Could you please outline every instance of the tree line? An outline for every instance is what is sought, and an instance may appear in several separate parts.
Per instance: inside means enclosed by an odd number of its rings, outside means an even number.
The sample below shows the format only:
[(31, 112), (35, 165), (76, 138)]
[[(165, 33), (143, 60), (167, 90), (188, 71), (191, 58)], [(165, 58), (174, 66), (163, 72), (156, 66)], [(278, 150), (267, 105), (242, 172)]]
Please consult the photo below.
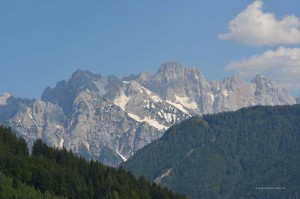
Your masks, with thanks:
[(130, 173), (121, 168), (114, 168), (106, 166), (94, 160), (88, 161), (83, 158), (76, 155), (64, 148), (60, 149), (48, 146), (39, 139), (34, 143), (31, 154), (29, 153), (26, 142), (23, 138), (17, 138), (11, 129), (6, 127), (0, 126), (0, 198), (78, 198), (82, 199), (87, 198), (112, 199), (184, 199), (184, 196), (174, 194), (166, 188), (162, 188), (154, 183), (148, 181), (142, 176), (137, 179)]

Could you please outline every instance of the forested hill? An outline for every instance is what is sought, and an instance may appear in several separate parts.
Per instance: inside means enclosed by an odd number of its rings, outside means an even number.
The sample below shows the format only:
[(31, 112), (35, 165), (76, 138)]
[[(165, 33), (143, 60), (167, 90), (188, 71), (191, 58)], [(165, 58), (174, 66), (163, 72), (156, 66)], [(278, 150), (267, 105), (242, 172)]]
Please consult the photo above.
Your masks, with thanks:
[(138, 176), (142, 175), (163, 185), (178, 193), (185, 194), (192, 198), (280, 198), (300, 199), (300, 105), (286, 106), (266, 107), (260, 106), (245, 108), (235, 112), (227, 112), (199, 117), (194, 117), (172, 127), (168, 130), (162, 138), (145, 147), (123, 164), (123, 168), (133, 172)]
[(84, 199), (84, 198), (117, 199), (182, 199), (186, 197), (173, 194), (168, 190), (148, 181), (143, 177), (137, 179), (130, 173), (122, 169), (117, 169), (105, 166), (98, 162), (92, 161), (88, 162), (84, 159), (76, 156), (71, 152), (69, 152), (65, 149), (61, 150), (49, 147), (40, 140), (35, 141), (32, 151), (32, 155), (29, 154), (25, 140), (14, 135), (11, 130), (0, 126), (0, 198), (77, 198)]

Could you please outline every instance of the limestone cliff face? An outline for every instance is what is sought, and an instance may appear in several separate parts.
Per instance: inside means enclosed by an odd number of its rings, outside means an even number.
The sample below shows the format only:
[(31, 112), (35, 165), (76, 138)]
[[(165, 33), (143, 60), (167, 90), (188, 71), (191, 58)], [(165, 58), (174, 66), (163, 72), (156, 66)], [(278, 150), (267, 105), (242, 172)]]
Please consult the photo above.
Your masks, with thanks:
[(50, 145), (70, 149), (84, 157), (97, 159), (106, 164), (116, 165), (128, 158), (139, 149), (163, 135), (165, 129), (193, 115), (198, 114), (214, 113), (224, 111), (233, 111), (244, 107), (256, 105), (272, 105), (295, 104), (296, 100), (283, 88), (275, 82), (267, 79), (259, 74), (249, 84), (236, 77), (229, 77), (219, 81), (208, 82), (198, 69), (185, 67), (175, 62), (167, 62), (160, 67), (156, 74), (143, 73), (126, 77), (121, 80), (113, 76), (105, 77), (81, 70), (76, 71), (69, 80), (58, 82), (54, 88), (46, 88), (40, 100), (29, 100), (15, 98), (6, 93), (0, 96), (0, 122), (12, 126), (31, 146), (35, 139), (41, 138)]

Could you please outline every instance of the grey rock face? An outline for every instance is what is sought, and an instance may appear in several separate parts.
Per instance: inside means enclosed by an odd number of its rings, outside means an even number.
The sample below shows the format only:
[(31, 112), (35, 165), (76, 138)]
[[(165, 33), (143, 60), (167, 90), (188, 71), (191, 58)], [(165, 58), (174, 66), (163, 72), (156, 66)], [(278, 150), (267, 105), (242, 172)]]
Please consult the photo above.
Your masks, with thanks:
[(296, 103), (299, 104), (300, 104), (300, 96), (296, 98)]
[(35, 139), (41, 138), (50, 145), (59, 146), (60, 141), (64, 134), (64, 128), (65, 118), (62, 109), (58, 105), (37, 100), (30, 100), (18, 99), (11, 97), (5, 106), (0, 106), (0, 116), (1, 122), (7, 125), (11, 126), (18, 131), (19, 135), (25, 138), (31, 147)]
[(226, 111), (237, 110), (243, 107), (256, 105), (256, 102), (254, 98), (255, 86), (256, 85), (246, 83), (237, 77), (229, 77), (227, 78), (226, 78), (221, 81), (214, 81), (210, 83), (211, 92), (210, 96), (214, 99), (212, 108), (213, 112), (219, 112)]
[(237, 110), (243, 107), (257, 105), (272, 105), (295, 104), (295, 100), (288, 92), (275, 82), (271, 81), (260, 75), (256, 76), (249, 84), (236, 77), (229, 77), (219, 81), (208, 82), (197, 68), (187, 68), (175, 62), (167, 62), (160, 67), (156, 74), (143, 73), (126, 77), (121, 80), (113, 76), (105, 77), (81, 70), (76, 71), (69, 80), (58, 82), (54, 88), (46, 88), (40, 100), (17, 99), (6, 93), (0, 96), (0, 122), (11, 126), (32, 145), (35, 139), (41, 138), (50, 145), (60, 147), (65, 147), (87, 158), (97, 159), (108, 165), (116, 165), (128, 158), (138, 150), (154, 140), (162, 136), (165, 129), (193, 115)]
[(256, 104), (265, 105), (276, 105), (293, 104), (295, 103), (295, 99), (291, 96), (289, 94), (288, 90), (285, 89), (281, 87), (274, 81), (269, 80), (265, 78), (265, 77), (261, 75), (257, 75), (252, 81), (256, 86), (255, 93), (255, 98)]

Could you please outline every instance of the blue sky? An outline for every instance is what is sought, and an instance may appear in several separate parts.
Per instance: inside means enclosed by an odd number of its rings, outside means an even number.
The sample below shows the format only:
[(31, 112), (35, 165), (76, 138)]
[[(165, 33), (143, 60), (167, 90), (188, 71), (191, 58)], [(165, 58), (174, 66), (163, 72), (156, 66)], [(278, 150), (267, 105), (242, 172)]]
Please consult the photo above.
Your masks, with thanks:
[(187, 66), (199, 68), (208, 80), (218, 80), (230, 75), (238, 75), (247, 81), (253, 78), (257, 73), (261, 73), (272, 79), (278, 81), (291, 90), (294, 95), (300, 93), (300, 31), (300, 0), (267, 0), (263, 1), (243, 0), (212, 1), (204, 0), (168, 0), (160, 1), (130, 0), (126, 1), (114, 0), (85, 1), (69, 0), (40, 1), (36, 0), (0, 1), (0, 67), (1, 71), (0, 86), (0, 93), (8, 92), (17, 97), (40, 98), (43, 91), (47, 86), (54, 87), (58, 81), (69, 78), (76, 69), (84, 69), (105, 76), (113, 74), (120, 78), (133, 73), (148, 72), (155, 73), (161, 64), (167, 61), (177, 61)]

